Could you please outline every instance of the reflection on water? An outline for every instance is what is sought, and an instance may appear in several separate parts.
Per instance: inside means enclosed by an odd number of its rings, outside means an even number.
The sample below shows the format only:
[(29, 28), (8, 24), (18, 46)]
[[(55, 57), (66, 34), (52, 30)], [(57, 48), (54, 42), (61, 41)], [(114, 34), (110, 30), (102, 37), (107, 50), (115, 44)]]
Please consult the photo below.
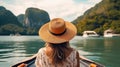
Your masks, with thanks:
[(42, 47), (43, 47), (44, 42), (40, 40), (38, 36), (18, 36), (20, 37), (16, 36), (12, 36), (14, 37), (8, 36), (0, 36), (0, 67), (10, 67), (10, 65), (12, 65), (27, 57), (31, 56), (36, 53), (37, 53), (38, 49)]
[[(120, 62), (119, 58), (120, 60), (120, 48), (119, 50), (120, 44), (120, 38), (105, 38), (104, 41), (104, 54), (103, 52), (104, 56), (103, 59), (105, 60), (104, 63), (108, 62), (110, 62), (106, 64), (108, 64), (112, 67), (119, 67), (120, 66), (119, 62)], [(111, 58), (113, 59), (110, 59)]]
[(110, 38), (105, 38), (101, 37), (99, 38), (91, 38), (81, 39), (77, 39), (76, 43), (74, 43), (74, 47), (78, 49), (81, 55), (83, 55), (88, 58), (103, 64), (107, 67), (119, 67), (120, 66), (119, 61), (120, 63), (120, 60), (117, 59), (120, 59), (120, 48), (119, 50), (120, 44), (120, 37)]
[[(97, 38), (83, 38), (79, 36), (77, 36), (71, 41), (70, 42), (71, 46), (79, 51), (80, 54), (85, 56), (86, 57), (90, 59), (98, 62), (103, 64), (107, 67), (118, 67), (120, 66), (119, 61), (120, 63), (120, 54), (119, 50), (120, 44), (120, 38), (105, 38), (101, 37)], [(0, 36), (0, 67), (9, 67), (17, 62), (19, 62), (21, 60), (25, 59), (27, 57), (31, 56), (36, 53), (39, 49), (40, 48), (44, 46), (44, 42), (37, 36), (12, 36), (14, 37), (8, 36)]]

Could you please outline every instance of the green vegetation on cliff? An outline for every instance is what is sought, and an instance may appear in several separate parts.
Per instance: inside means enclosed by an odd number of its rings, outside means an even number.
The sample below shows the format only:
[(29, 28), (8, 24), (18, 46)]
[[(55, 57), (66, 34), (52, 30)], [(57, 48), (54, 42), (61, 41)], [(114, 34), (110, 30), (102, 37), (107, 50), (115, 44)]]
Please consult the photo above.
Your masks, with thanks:
[(22, 25), (18, 22), (18, 21), (16, 17), (11, 11), (7, 10), (2, 6), (0, 6), (0, 26), (3, 25), (11, 23), (12, 24), (16, 24), (20, 26)]
[(21, 14), (17, 16), (18, 21), (24, 26), (24, 21), (25, 15), (23, 14)]
[(23, 34), (23, 28), (14, 24), (7, 24), (0, 27), (0, 35), (7, 35), (14, 34), (18, 33)]
[(41, 26), (46, 23), (50, 21), (49, 15), (46, 11), (38, 9), (39, 8), (28, 8), (25, 13), (26, 14), (21, 14), (16, 17), (13, 13), (5, 8), (6, 7), (0, 6), (0, 35), (7, 35), (19, 33), (23, 35), (38, 35), (38, 31)]
[(2, 6), (0, 6), (0, 35), (8, 35), (12, 33), (22, 33), (23, 31), (22, 24), (18, 22), (17, 18), (16, 17), (13, 13)]
[(102, 0), (101, 2), (97, 4), (93, 7), (85, 12), (84, 15), (79, 17), (75, 20), (73, 22), (76, 26), (78, 30), (78, 34), (79, 34), (81, 35), (83, 31), (88, 30), (93, 30), (100, 34), (103, 34), (104, 31), (108, 29), (113, 29), (115, 33), (120, 33), (120, 0)]
[(26, 28), (26, 34), (29, 34), (32, 35), (30, 34), (37, 35), (40, 27), (44, 24), (50, 21), (49, 15), (46, 11), (36, 8), (30, 7), (32, 8), (28, 8), (25, 13), (24, 24)]

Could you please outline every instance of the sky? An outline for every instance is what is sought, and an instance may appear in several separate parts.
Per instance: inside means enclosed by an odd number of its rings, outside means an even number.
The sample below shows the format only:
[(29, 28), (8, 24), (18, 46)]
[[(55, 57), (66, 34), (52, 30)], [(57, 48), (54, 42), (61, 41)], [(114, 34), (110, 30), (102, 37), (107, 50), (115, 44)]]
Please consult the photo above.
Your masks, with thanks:
[(0, 6), (3, 6), (8, 10), (12, 11), (13, 14), (17, 16), (17, 15), (21, 14), (25, 14), (26, 9), (30, 7), (38, 8), (44, 10), (49, 13), (50, 19), (56, 18), (57, 17), (62, 18), (67, 21), (72, 21), (78, 17), (79, 16), (83, 15), (84, 12), (92, 7), (93, 7), (102, 0), (0, 0)]

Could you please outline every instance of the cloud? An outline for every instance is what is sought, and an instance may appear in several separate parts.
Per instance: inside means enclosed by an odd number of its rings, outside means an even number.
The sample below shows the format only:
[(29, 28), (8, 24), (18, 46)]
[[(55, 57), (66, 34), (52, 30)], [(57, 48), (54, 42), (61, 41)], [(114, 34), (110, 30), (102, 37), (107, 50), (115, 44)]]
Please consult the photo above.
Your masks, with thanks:
[(98, 3), (103, 0), (88, 0), (88, 2), (93, 3)]
[(65, 19), (66, 20), (71, 21), (77, 17), (81, 15), (88, 9), (92, 7), (97, 3), (101, 1), (102, 0), (88, 0), (84, 3), (82, 2), (76, 3), (75, 0), (51, 0), (53, 1), (49, 0), (10, 0), (13, 2), (9, 2), (9, 4), (7, 0), (0, 0), (0, 4), (6, 7), (7, 9), (12, 11), (15, 15), (24, 14), (26, 9), (30, 7), (33, 7), (45, 10), (46, 11), (49, 13), (51, 19), (56, 17), (60, 17)]

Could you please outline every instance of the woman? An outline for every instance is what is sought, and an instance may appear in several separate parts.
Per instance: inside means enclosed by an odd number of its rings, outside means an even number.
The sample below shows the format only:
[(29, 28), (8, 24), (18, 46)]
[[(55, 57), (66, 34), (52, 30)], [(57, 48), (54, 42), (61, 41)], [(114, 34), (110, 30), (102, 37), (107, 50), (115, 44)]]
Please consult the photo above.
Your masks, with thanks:
[(69, 40), (70, 40), (76, 35), (77, 31), (75, 26), (71, 23), (63, 20), (64, 19), (59, 18), (55, 18), (53, 19), (49, 22), (44, 25), (40, 28), (39, 33), (41, 39), (46, 42), (45, 47), (40, 49), (37, 54), (37, 55), (35, 63), (36, 67), (79, 67), (79, 53), (69, 45)]

